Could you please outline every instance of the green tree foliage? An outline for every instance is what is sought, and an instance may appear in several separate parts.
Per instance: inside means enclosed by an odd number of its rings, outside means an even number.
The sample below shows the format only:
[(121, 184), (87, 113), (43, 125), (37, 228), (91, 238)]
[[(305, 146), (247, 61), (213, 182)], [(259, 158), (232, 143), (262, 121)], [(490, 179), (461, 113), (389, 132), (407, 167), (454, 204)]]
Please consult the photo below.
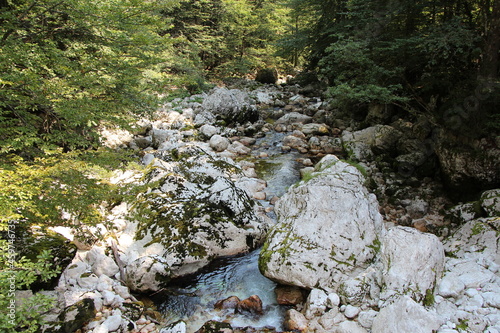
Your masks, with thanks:
[[(458, 106), (472, 111), (478, 124), (495, 115), (495, 104), (499, 102), (498, 75), (498, 58), (500, 39), (499, 1), (486, 2), (474, 0), (466, 1), (441, 1), (331, 0), (326, 1), (306, 0), (289, 2), (292, 12), (290, 17), (292, 21), (301, 16), (307, 17), (310, 23), (306, 25), (296, 25), (281, 42), (285, 45), (293, 45), (293, 41), (299, 40), (304, 56), (304, 64), (307, 69), (315, 71), (330, 86), (329, 93), (338, 105), (348, 108), (374, 102), (396, 105), (402, 109), (414, 112), (424, 112), (436, 121), (446, 121), (444, 114), (451, 108)], [(476, 96), (478, 87), (485, 86), (483, 78), (487, 78), (487, 89)], [(475, 100), (475, 107), (467, 107), (467, 98)], [(464, 120), (472, 120), (472, 115), (467, 115)], [(478, 109), (483, 109), (483, 114), (479, 116)]]
[(185, 0), (180, 2), (179, 6), (164, 13), (166, 17), (172, 19), (172, 26), (167, 31), (171, 36), (176, 37), (177, 60), (171, 70), (175, 73), (198, 73), (203, 77), (242, 75), (248, 74), (260, 67), (273, 66), (278, 62), (275, 55), (274, 42), (282, 28), (283, 11), (276, 0), (259, 1), (239, 0)]
[(310, 9), (308, 2), (299, 0), (290, 0), (287, 4), (288, 10), (285, 14), (288, 19), (284, 23), (284, 29), (280, 39), (276, 41), (277, 49), (276, 53), (291, 64), (292, 68), (299, 68), (299, 66), (305, 62), (305, 58), (309, 51), (310, 41), (310, 36), (313, 34), (310, 28), (314, 26), (316, 12)]
[[(36, 280), (46, 280), (52, 277), (58, 269), (52, 265), (50, 253), (42, 249), (36, 259), (21, 256), (23, 248), (34, 244), (23, 244), (25, 234), (43, 237), (47, 227), (62, 225), (72, 227), (80, 231), (103, 221), (102, 206), (116, 204), (121, 194), (108, 180), (109, 172), (130, 160), (125, 154), (98, 149), (100, 143), (98, 129), (102, 126), (124, 126), (136, 117), (148, 114), (158, 106), (158, 97), (169, 78), (163, 70), (171, 54), (172, 38), (159, 32), (165, 31), (167, 22), (160, 12), (173, 5), (174, 1), (153, 1), (131, 0), (118, 1), (98, 0), (79, 1), (73, 0), (21, 0), (17, 1), (0, 1), (0, 274), (0, 305), (4, 308), (13, 298), (13, 290), (29, 288)], [(37, 294), (17, 307), (15, 319), (0, 317), (0, 331), (38, 331), (42, 314), (51, 306), (51, 301)], [(13, 283), (7, 282), (11, 276)]]
[(50, 0), (36, 1), (23, 0), (7, 3), (0, 8), (0, 86), (0, 152), (4, 153), (35, 148), (43, 150), (62, 146), (69, 150), (76, 147), (89, 146), (96, 141), (94, 129), (104, 122), (117, 122), (128, 119), (135, 114), (144, 112), (153, 106), (152, 94), (144, 94), (145, 90), (151, 92), (161, 84), (161, 75), (152, 72), (156, 65), (163, 61), (163, 55), (169, 42), (168, 36), (161, 37), (157, 32), (164, 26), (165, 20), (160, 18), (158, 5), (154, 2), (146, 2), (137, 0), (117, 1), (102, 1)]

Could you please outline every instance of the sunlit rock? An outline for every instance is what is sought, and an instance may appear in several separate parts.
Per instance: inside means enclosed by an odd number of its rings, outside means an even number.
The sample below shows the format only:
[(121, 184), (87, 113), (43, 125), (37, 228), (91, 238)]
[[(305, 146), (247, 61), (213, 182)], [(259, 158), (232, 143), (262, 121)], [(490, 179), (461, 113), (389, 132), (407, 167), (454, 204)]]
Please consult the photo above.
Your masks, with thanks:
[(372, 262), (380, 246), (380, 235), (382, 231), (382, 218), (378, 211), (378, 204), (374, 195), (370, 194), (364, 186), (364, 178), (357, 169), (333, 156), (329, 155), (320, 161), (308, 179), (291, 188), (276, 205), (278, 224), (271, 230), (260, 257), (259, 266), (264, 275), (279, 282), (309, 288), (317, 286), (327, 289), (337, 290), (343, 282), (362, 273)]
[(276, 120), (275, 124), (279, 124), (288, 125), (295, 123), (299, 123), (304, 124), (310, 123), (312, 121), (312, 117), (296, 112), (291, 112), (286, 114), (277, 120)]
[[(254, 202), (245, 191), (235, 185), (230, 178), (241, 173), (241, 169), (229, 160), (218, 157), (198, 147), (187, 145), (181, 148), (154, 153), (155, 160), (150, 163), (151, 167), (143, 177), (144, 191), (136, 196), (134, 204), (137, 222), (131, 223), (127, 231), (123, 233), (118, 241), (118, 245), (124, 253), (123, 260), (128, 271), (135, 272), (128, 278), (132, 289), (141, 290), (159, 290), (163, 279), (192, 273), (204, 266), (217, 257), (247, 252), (260, 244), (268, 226), (266, 221), (259, 216)], [(165, 265), (164, 270), (158, 267), (151, 271), (157, 265)]]
[(444, 263), (444, 252), (443, 245), (435, 235), (421, 232), (413, 228), (397, 226), (389, 229), (382, 241), (381, 254), (381, 259), (383, 264), (382, 285), (383, 290), (380, 297), (385, 300), (403, 294), (407, 294), (418, 301), (423, 301), (426, 297), (430, 297), (433, 293), (436, 283), (440, 278), (443, 271)]
[(401, 296), (393, 303), (382, 309), (373, 321), (372, 333), (398, 333), (402, 332), (423, 333), (427, 333), (435, 331), (441, 326), (442, 322), (435, 313), (427, 311), (424, 307), (413, 300), (408, 296)]
[(308, 322), (307, 320), (302, 313), (294, 309), (290, 309), (285, 313), (284, 324), (283, 323), (284, 327), (286, 330), (297, 332), (295, 331), (302, 332), (307, 332), (308, 326)]

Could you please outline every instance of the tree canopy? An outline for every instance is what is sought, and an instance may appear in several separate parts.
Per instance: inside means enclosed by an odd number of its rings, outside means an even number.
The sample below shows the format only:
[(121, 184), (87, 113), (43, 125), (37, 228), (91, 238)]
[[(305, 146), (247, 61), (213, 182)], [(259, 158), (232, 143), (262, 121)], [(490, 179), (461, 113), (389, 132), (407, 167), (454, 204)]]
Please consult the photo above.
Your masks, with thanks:
[(393, 104), (406, 111), (421, 112), (445, 125), (447, 120), (443, 115), (453, 108), (460, 109), (464, 119), (463, 125), (476, 125), (473, 132), (483, 135), (484, 124), (488, 124), (490, 130), (498, 130), (499, 125), (496, 111), (499, 100), (498, 76), (499, 30), (499, 1), (435, 1), (337, 0), (319, 1), (313, 0), (297, 1), (291, 0), (292, 19), (307, 18), (308, 25), (297, 23), (282, 42), (290, 53), (302, 51), (305, 66), (314, 72), (330, 86), (329, 93), (337, 105), (348, 108), (358, 107), (372, 103)]

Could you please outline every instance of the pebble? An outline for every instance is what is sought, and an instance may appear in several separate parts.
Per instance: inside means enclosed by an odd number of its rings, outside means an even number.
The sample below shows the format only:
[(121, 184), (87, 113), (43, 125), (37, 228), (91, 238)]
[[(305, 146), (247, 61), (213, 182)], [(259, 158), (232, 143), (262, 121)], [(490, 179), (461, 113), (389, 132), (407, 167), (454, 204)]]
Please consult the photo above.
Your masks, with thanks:
[(374, 318), (375, 318), (378, 313), (378, 312), (372, 309), (371, 309), (367, 311), (361, 311), (358, 316), (358, 321), (361, 326), (368, 329), (372, 327)]
[(334, 293), (329, 293), (327, 299), (327, 305), (329, 308), (333, 308), (338, 307), (338, 306), (340, 303), (340, 298), (338, 294)]
[(360, 310), (358, 307), (355, 307), (351, 305), (347, 305), (344, 311), (344, 314), (347, 318), (352, 319), (353, 319), (359, 314)]
[(150, 321), (145, 318), (146, 317), (141, 316), (136, 322), (137, 325), (144, 325), (149, 323)]
[(101, 326), (105, 326), (108, 330), (112, 332), (118, 330), (122, 323), (122, 319), (121, 315), (117, 314), (109, 317), (105, 320)]
[(279, 199), (279, 197), (275, 196), (273, 196), (269, 201), (271, 205), (275, 205), (276, 203)]
[(264, 192), (258, 192), (254, 193), (253, 197), (257, 200), (265, 200), (266, 198), (266, 193)]
[(302, 159), (301, 162), (304, 166), (312, 166), (314, 165), (312, 161), (310, 160), (312, 159), (307, 158), (306, 159)]

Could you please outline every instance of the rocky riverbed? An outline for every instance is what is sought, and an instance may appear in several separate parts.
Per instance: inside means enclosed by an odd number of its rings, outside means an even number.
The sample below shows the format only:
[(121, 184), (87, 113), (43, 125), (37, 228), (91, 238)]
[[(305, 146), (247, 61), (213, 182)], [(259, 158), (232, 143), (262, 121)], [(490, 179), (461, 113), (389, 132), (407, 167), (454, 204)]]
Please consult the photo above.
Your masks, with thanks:
[[(453, 150), (447, 135), (420, 117), (404, 118), (385, 107), (373, 106), (360, 121), (339, 110), (332, 109), (327, 100), (306, 95), (296, 86), (273, 86), (232, 89), (218, 86), (209, 93), (171, 101), (158, 110), (154, 120), (138, 120), (135, 132), (104, 130), (107, 145), (114, 148), (135, 150), (143, 167), (115, 174), (111, 181), (118, 186), (133, 185), (140, 189), (133, 200), (116, 205), (108, 212), (108, 223), (96, 227), (105, 237), (97, 242), (89, 242), (76, 230), (55, 228), (78, 245), (78, 253), (61, 276), (56, 290), (47, 293), (57, 297), (59, 305), (48, 318), (53, 322), (46, 331), (103, 333), (112, 332), (187, 332), (186, 322), (167, 322), (147, 297), (168, 288), (170, 281), (194, 274), (217, 258), (247, 253), (260, 248), (259, 268), (263, 275), (277, 283), (277, 298), (287, 311), (281, 321), (283, 330), (306, 332), (500, 332), (500, 274), (499, 267), (500, 190), (473, 192), (466, 184), (481, 183), (484, 188), (498, 186), (498, 142), (467, 142), (471, 150)], [(303, 179), (287, 188), (273, 185), (271, 192), (263, 176), (279, 156), (293, 156)], [(273, 328), (233, 328), (230, 315), (222, 322), (209, 321), (198, 332), (274, 332)], [(489, 149), (472, 161), (473, 149), (479, 150), (489, 144)], [(279, 137), (278, 141), (262, 140), (268, 136)], [(260, 311), (249, 311), (249, 316), (261, 316)], [(468, 192), (450, 196), (449, 190)]]

